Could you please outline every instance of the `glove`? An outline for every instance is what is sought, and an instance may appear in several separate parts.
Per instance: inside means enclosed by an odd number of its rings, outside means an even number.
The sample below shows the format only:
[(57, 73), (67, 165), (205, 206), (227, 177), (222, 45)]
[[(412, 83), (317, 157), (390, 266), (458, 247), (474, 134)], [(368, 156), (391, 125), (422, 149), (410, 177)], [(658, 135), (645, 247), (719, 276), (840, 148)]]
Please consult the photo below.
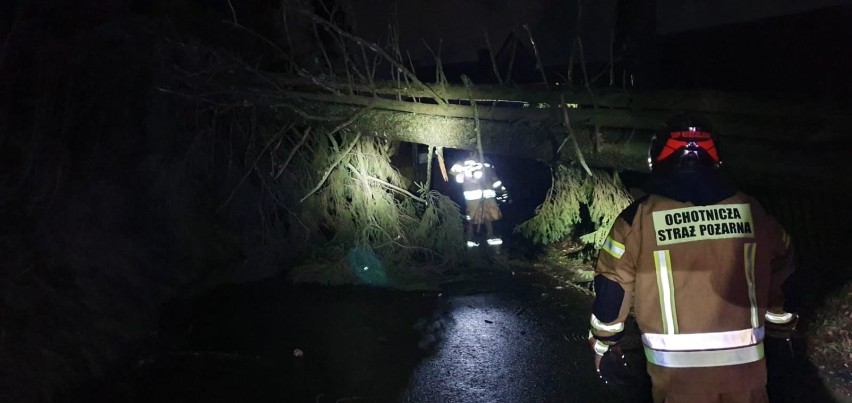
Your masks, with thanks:
[(795, 314), (793, 314), (793, 318), (788, 322), (783, 324), (773, 323), (767, 320), (765, 323), (766, 335), (768, 337), (783, 339), (789, 340), (795, 332), (799, 317)]
[(781, 324), (765, 321), (766, 336), (765, 345), (767, 360), (781, 365), (788, 364), (797, 356), (793, 345), (792, 338), (796, 331), (796, 327), (798, 322), (798, 315), (793, 314), (793, 318), (789, 322)]
[(629, 377), (628, 365), (623, 352), (618, 344), (614, 344), (609, 346), (608, 350), (602, 354), (595, 354), (595, 366), (597, 374), (604, 384), (610, 384), (618, 386), (623, 386)]

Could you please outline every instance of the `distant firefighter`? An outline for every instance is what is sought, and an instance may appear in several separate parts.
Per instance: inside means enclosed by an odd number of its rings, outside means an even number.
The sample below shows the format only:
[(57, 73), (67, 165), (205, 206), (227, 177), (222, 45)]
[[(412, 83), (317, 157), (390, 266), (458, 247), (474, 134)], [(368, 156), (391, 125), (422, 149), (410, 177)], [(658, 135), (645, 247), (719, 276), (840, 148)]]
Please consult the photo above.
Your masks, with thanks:
[(466, 230), (466, 241), (468, 247), (476, 247), (480, 244), (474, 240), (475, 227), (484, 223), (486, 230), (486, 243), (497, 251), (502, 243), (502, 239), (494, 234), (493, 222), (502, 218), (502, 213), (497, 202), (508, 200), (508, 194), (505, 187), (497, 176), (493, 166), (487, 162), (477, 162), (476, 152), (471, 152), (466, 160), (451, 166), (451, 172), (454, 176), (457, 183), (461, 184), (465, 201), (465, 209), (467, 223)]
[(638, 199), (620, 214), (603, 245), (597, 262), (594, 286), (596, 294), (590, 322), (590, 343), (593, 347), (599, 376), (606, 381), (619, 382), (608, 369), (623, 367), (611, 363), (624, 361), (618, 345), (625, 330), (625, 322), (632, 308), (641, 333), (654, 402), (767, 402), (767, 370), (764, 355), (764, 337), (789, 337), (797, 322), (797, 315), (786, 311), (782, 285), (795, 268), (790, 239), (776, 220), (769, 216), (755, 199), (731, 187), (721, 176), (719, 170), (721, 163), (713, 132), (707, 123), (696, 117), (677, 115), (652, 141), (649, 151), (650, 178), (645, 188), (647, 195)]

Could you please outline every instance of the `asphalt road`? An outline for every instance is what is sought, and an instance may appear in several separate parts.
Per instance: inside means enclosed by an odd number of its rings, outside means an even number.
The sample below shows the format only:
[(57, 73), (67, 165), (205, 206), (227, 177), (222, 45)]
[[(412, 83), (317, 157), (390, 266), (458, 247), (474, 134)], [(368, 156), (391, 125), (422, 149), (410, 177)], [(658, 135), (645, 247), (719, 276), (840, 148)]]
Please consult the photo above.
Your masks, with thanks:
[[(571, 288), (559, 288), (553, 281), (532, 272), (499, 271), (481, 274), (469, 280), (449, 285), (439, 292), (402, 292), (376, 288), (292, 286), (277, 280), (225, 287), (195, 300), (170, 305), (164, 313), (164, 325), (151, 344), (142, 348), (126, 368), (63, 399), (67, 401), (132, 402), (637, 402), (647, 401), (650, 393), (634, 326), (624, 344), (631, 365), (629, 382), (621, 385), (605, 385), (597, 378), (586, 339), (591, 297)], [(805, 363), (782, 368), (770, 382), (776, 401), (829, 401)]]

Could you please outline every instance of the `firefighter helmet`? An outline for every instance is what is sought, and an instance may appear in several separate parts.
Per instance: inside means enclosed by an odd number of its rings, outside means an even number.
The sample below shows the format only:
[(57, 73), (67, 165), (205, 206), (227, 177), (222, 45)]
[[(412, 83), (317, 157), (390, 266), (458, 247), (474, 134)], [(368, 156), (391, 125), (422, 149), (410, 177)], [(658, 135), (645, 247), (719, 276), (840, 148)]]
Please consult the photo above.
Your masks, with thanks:
[(715, 168), (720, 166), (721, 162), (716, 146), (715, 136), (709, 123), (701, 117), (679, 114), (668, 120), (664, 129), (655, 134), (650, 144), (648, 160), (649, 168), (655, 172), (690, 168), (702, 166)]

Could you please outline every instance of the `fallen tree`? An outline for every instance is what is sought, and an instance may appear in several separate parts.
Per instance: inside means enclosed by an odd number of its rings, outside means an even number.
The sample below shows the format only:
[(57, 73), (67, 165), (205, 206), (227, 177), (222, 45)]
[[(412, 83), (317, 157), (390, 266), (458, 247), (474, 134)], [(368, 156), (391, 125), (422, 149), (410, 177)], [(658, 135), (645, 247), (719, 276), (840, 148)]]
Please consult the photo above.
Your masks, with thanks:
[[(184, 66), (186, 78), (178, 88), (161, 88), (222, 107), (262, 108), (277, 112), (281, 121), (331, 129), (343, 121), (348, 121), (341, 131), (445, 148), (472, 149), (476, 147), (475, 119), (480, 121), (481, 146), (485, 152), (535, 159), (549, 163), (580, 162), (596, 168), (647, 172), (647, 144), (668, 117), (678, 112), (699, 113), (712, 121), (719, 137), (726, 169), (740, 181), (772, 186), (800, 183), (806, 186), (845, 185), (850, 179), (831, 175), (843, 163), (852, 143), (844, 134), (852, 122), (842, 105), (789, 94), (734, 94), (715, 91), (636, 91), (628, 87), (596, 86), (582, 62), (582, 82), (554, 87), (544, 82), (521, 85), (500, 79), (501, 84), (465, 85), (450, 83), (443, 71), (439, 51), (434, 53), (437, 82), (427, 83), (418, 78), (413, 65), (407, 63), (391, 29), (389, 43), (382, 45), (365, 40), (325, 18), (298, 1), (285, 1), (281, 5), (291, 18), (284, 25), (285, 44), (273, 41), (236, 22), (229, 24), (239, 33), (259, 41), (288, 67), (274, 71), (259, 68), (239, 58), (214, 51), (218, 65), (203, 65), (203, 71)], [(324, 10), (332, 16), (341, 10)], [(195, 52), (211, 52), (201, 46)], [(389, 68), (390, 76), (379, 74)]]
[[(535, 90), (473, 90), (481, 127), (483, 149), (488, 152), (546, 161), (578, 161), (580, 154), (592, 167), (641, 172), (647, 171), (647, 146), (654, 132), (672, 114), (682, 111), (704, 114), (712, 120), (719, 134), (726, 170), (741, 180), (783, 185), (799, 182), (806, 186), (847, 183), (848, 178), (836, 178), (831, 174), (847, 157), (851, 142), (841, 134), (851, 120), (826, 106), (818, 116), (812, 105), (800, 109), (804, 115), (792, 115), (795, 106), (775, 100), (763, 111), (755, 109), (752, 114), (733, 114), (726, 108), (701, 105), (720, 105), (717, 101), (725, 99), (739, 100), (739, 104), (758, 106), (753, 99), (714, 93), (684, 93), (666, 92), (638, 95), (635, 102), (618, 93), (602, 99), (603, 107), (581, 103), (590, 101), (588, 95)], [(243, 106), (275, 109), (284, 121), (305, 121), (313, 125), (332, 126), (363, 108), (371, 108), (347, 125), (345, 130), (395, 141), (402, 141), (449, 148), (475, 149), (474, 110), (470, 99), (456, 98), (464, 87), (451, 85), (438, 92), (447, 102), (441, 106), (421, 90), (398, 87), (394, 96), (389, 86), (375, 92), (358, 89), (349, 94), (332, 94), (305, 80), (284, 79), (286, 86), (240, 88), (236, 91)], [(692, 100), (683, 108), (676, 108), (674, 100), (683, 97)], [(557, 95), (565, 97), (566, 103), (552, 102)], [(646, 109), (642, 107), (664, 105), (670, 109)], [(344, 87), (335, 83), (326, 83), (325, 88)], [(570, 130), (561, 116), (567, 113)]]

